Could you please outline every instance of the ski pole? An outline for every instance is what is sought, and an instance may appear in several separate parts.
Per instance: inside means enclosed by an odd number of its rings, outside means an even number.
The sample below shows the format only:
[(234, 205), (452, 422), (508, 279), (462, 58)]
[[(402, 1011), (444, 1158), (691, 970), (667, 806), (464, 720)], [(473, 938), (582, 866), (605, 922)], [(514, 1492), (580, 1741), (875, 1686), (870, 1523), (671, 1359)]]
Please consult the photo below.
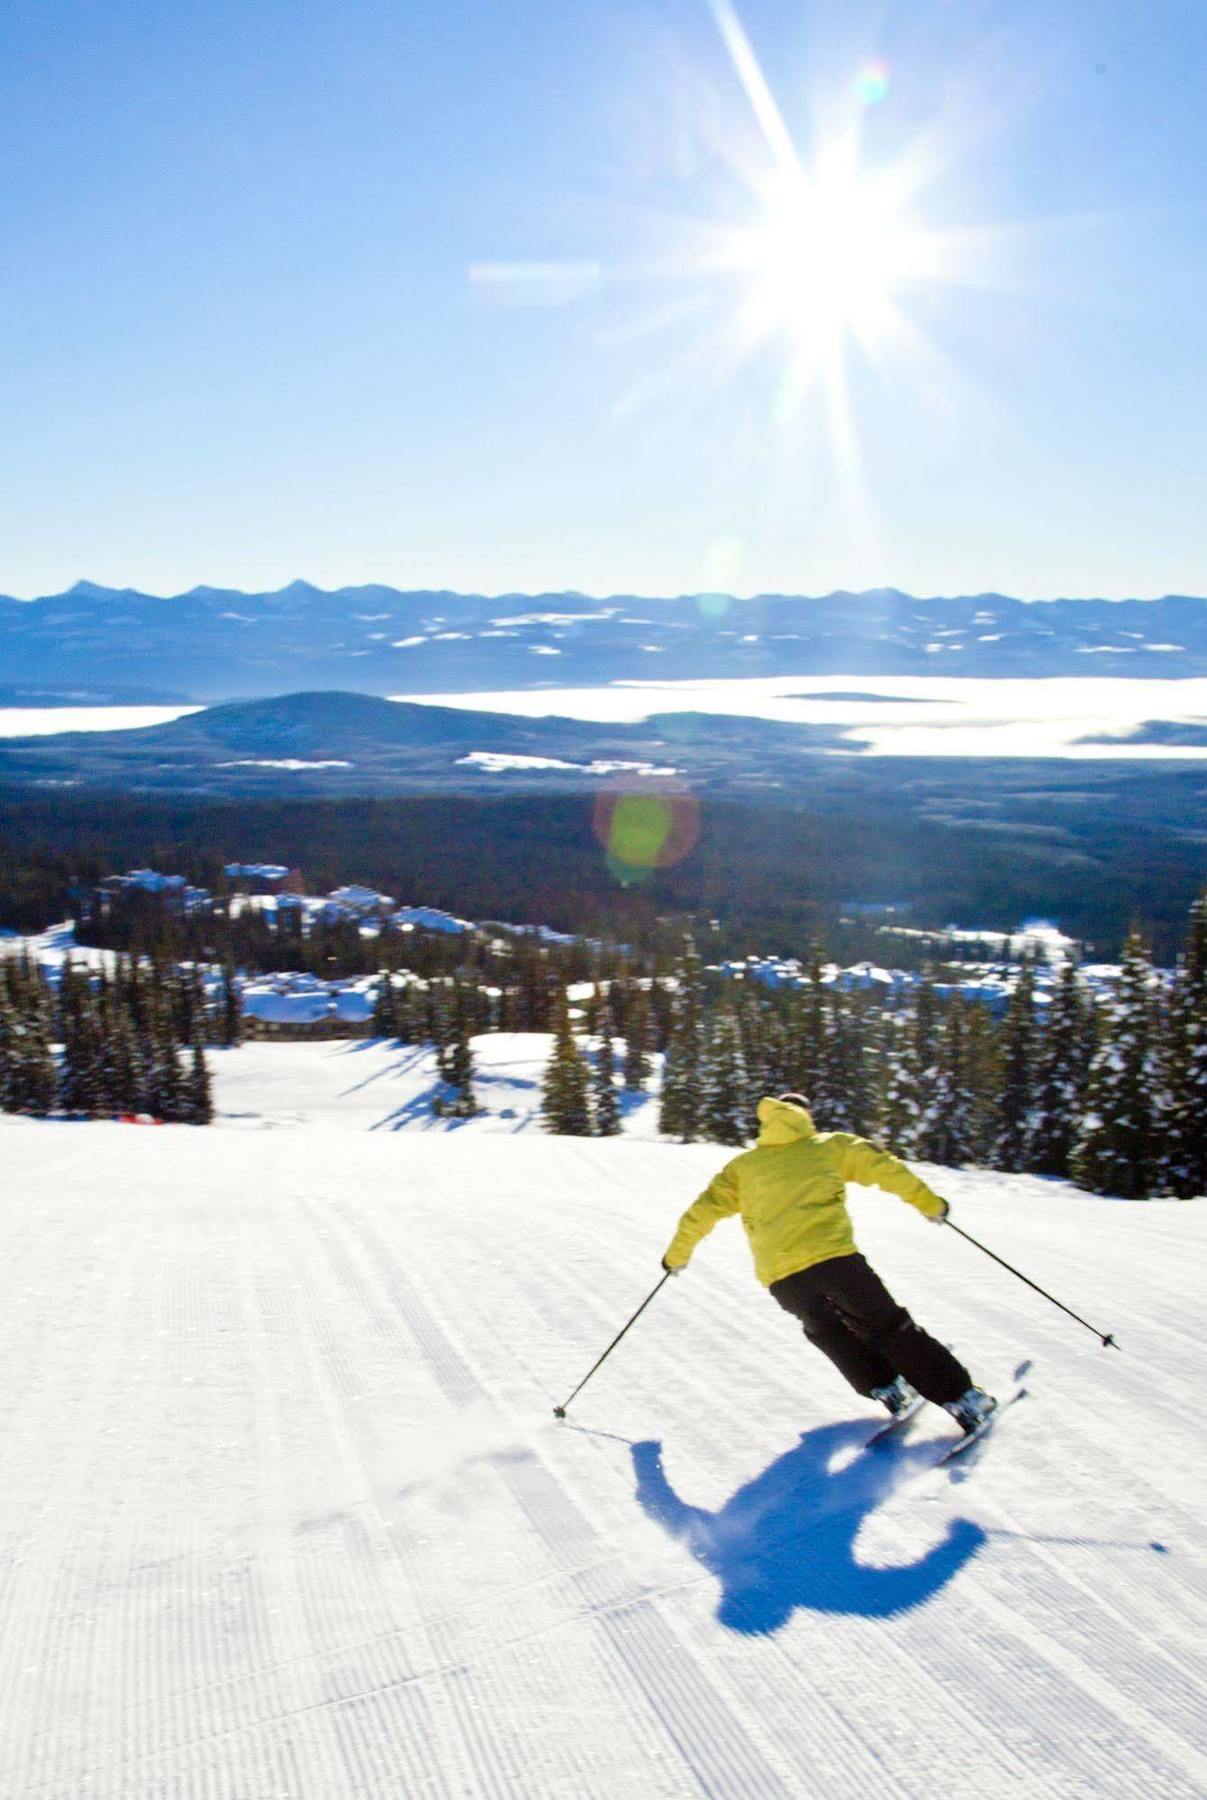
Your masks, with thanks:
[(949, 1216), (945, 1223), (954, 1231), (1022, 1281), (1099, 1338), (1102, 1346), (1120, 1348), (1113, 1335), (1102, 1333), (1016, 1268), (973, 1236), (952, 1222)]
[(640, 1315), (650, 1303), (675, 1271), (668, 1270), (653, 1290), (637, 1309), (614, 1339), (563, 1404), (553, 1409), (555, 1416), (559, 1418), (565, 1417), (566, 1409), (611, 1353)]

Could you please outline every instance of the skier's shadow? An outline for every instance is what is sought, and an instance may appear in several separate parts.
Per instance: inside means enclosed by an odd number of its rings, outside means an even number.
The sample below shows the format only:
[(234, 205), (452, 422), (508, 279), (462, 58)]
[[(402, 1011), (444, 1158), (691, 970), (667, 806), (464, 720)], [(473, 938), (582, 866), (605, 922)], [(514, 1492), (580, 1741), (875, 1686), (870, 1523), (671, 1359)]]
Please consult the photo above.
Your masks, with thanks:
[(886, 1618), (914, 1609), (934, 1597), (984, 1545), (987, 1533), (969, 1519), (951, 1519), (941, 1541), (913, 1563), (884, 1567), (858, 1560), (854, 1546), (862, 1523), (905, 1478), (934, 1462), (934, 1445), (911, 1447), (896, 1443), (859, 1453), (846, 1466), (831, 1474), (831, 1461), (867, 1439), (867, 1421), (847, 1421), (803, 1433), (800, 1442), (713, 1512), (687, 1504), (674, 1492), (663, 1470), (661, 1445), (653, 1440), (632, 1445), (638, 1500), (643, 1509), (719, 1580), (722, 1590), (716, 1617), (731, 1630), (748, 1635), (773, 1633), (786, 1624), (797, 1608), (828, 1614)]

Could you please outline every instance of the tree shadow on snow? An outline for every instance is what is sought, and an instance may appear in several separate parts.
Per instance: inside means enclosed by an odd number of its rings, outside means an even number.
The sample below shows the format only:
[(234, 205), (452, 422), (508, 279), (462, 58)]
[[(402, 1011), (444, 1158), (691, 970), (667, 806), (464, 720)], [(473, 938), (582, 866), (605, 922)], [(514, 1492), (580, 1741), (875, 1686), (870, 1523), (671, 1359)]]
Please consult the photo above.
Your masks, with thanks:
[(829, 1472), (834, 1457), (861, 1444), (868, 1435), (868, 1421), (847, 1421), (804, 1433), (799, 1443), (713, 1512), (688, 1504), (674, 1492), (663, 1470), (661, 1445), (653, 1440), (632, 1445), (638, 1503), (669, 1535), (684, 1542), (694, 1556), (722, 1585), (717, 1617), (728, 1629), (751, 1636), (780, 1630), (798, 1608), (821, 1613), (888, 1619), (928, 1602), (979, 1552), (988, 1535), (970, 1519), (951, 1519), (942, 1540), (913, 1563), (884, 1567), (858, 1561), (854, 1545), (863, 1522), (905, 1478), (934, 1462), (934, 1446), (885, 1445), (859, 1454), (841, 1470)]

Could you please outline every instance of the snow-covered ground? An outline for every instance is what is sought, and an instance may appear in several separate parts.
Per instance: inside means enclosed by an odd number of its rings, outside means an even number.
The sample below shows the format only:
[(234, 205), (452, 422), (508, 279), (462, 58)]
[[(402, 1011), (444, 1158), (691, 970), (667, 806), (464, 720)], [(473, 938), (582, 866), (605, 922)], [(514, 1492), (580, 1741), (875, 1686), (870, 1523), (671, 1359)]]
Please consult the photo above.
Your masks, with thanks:
[(1121, 1340), (1110, 1352), (969, 1247), (885, 1195), (852, 1192), (861, 1244), (901, 1296), (1001, 1391), (1025, 1358), (1029, 1391), (974, 1462), (938, 1476), (929, 1466), (951, 1427), (931, 1411), (885, 1452), (860, 1451), (875, 1418), (755, 1285), (739, 1227), (725, 1224), (658, 1298), (559, 1425), (551, 1414), (654, 1282), (676, 1215), (726, 1153), (629, 1138), (575, 1141), (472, 1125), (450, 1132), (373, 1130), (410, 1090), (384, 1048), (253, 1044), (220, 1059), (218, 1129), (0, 1121), (0, 1567), (0, 1794), (51, 1800), (342, 1800), (342, 1796), (775, 1797), (1095, 1796), (1192, 1800), (1207, 1792), (1207, 1584), (1201, 1419), (1203, 1206), (1104, 1202), (1037, 1179), (934, 1171), (960, 1220)]
[[(475, 1067), (474, 1090), (481, 1114), (470, 1120), (436, 1119), (431, 1102), (443, 1090), (432, 1046), (401, 1046), (376, 1039), (332, 1040), (325, 1043), (261, 1041), (210, 1053), (218, 1125), (265, 1129), (316, 1124), (333, 1131), (468, 1133), (473, 1136), (540, 1130), (541, 1080), (553, 1040), (539, 1033), (493, 1033), (471, 1039)], [(656, 1140), (658, 1103), (651, 1093), (621, 1095), (623, 1133)], [(624, 1046), (616, 1039), (618, 1065)]]

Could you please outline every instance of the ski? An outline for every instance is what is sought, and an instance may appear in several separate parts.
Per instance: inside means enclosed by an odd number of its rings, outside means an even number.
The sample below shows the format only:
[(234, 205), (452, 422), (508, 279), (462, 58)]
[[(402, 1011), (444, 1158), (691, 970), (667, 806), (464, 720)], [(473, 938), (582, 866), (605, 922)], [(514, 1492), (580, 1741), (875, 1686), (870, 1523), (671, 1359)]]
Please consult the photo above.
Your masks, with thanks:
[(934, 1467), (941, 1468), (969, 1451), (977, 1444), (984, 1440), (1007, 1409), (1026, 1397), (1028, 1390), (1021, 1385), (1003, 1401), (972, 1431), (963, 1435), (937, 1458)]
[(864, 1449), (870, 1449), (897, 1433), (910, 1423), (927, 1403), (923, 1395), (918, 1394), (903, 1410), (891, 1417), (865, 1440)]

